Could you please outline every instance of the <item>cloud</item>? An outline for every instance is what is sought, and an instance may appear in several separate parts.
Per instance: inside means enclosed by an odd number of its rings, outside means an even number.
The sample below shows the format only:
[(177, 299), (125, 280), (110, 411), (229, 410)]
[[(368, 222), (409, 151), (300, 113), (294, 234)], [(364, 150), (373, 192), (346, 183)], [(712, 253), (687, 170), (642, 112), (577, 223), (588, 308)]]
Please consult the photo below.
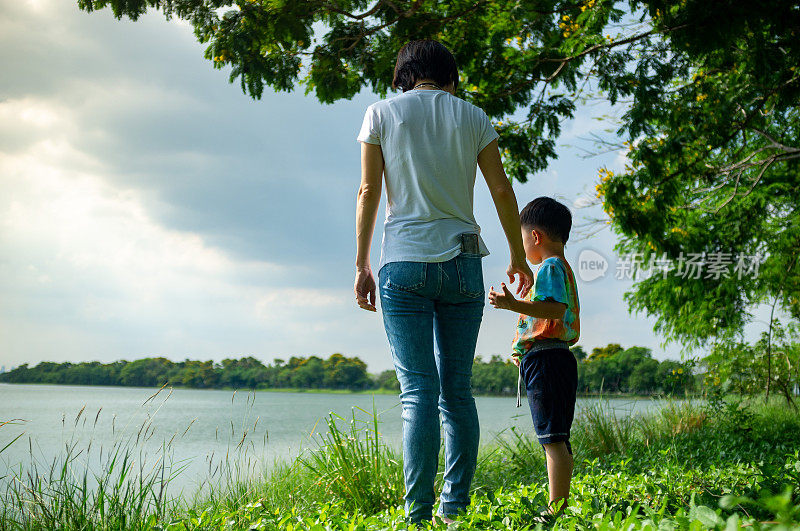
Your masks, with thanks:
[[(156, 10), (135, 21), (115, 20), (108, 9), (89, 14), (78, 10), (75, 4), (44, 0), (35, 4), (7, 3), (0, 4), (0, 44), (16, 53), (4, 55), (0, 110), (0, 356), (5, 364), (42, 359), (113, 359), (153, 354), (221, 357), (230, 352), (246, 352), (268, 359), (276, 355), (311, 353), (332, 349), (385, 363), (386, 341), (379, 323), (350, 345), (344, 340), (363, 316), (351, 296), (355, 198), (358, 182), (357, 121), (367, 104), (356, 101), (322, 109), (300, 93), (266, 93), (262, 101), (253, 101), (227, 82), (227, 72), (212, 69), (186, 22), (167, 23)], [(379, 247), (380, 234), (376, 234), (372, 248)]]
[(596, 203), (595, 199), (588, 197), (582, 196), (576, 198), (573, 202), (573, 208), (577, 209), (584, 208), (588, 207)]
[[(76, 149), (52, 128), (57, 123), (66, 131), (73, 127), (69, 113), (32, 99), (6, 101), (0, 105), (0, 115), (13, 125), (25, 125), (54, 132), (52, 138), (45, 132), (20, 153), (0, 153), (0, 266), (0, 288), (4, 294), (0, 314), (4, 321), (28, 320), (50, 325), (62, 335), (65, 327), (97, 332), (99, 341), (109, 330), (130, 329), (148, 330), (152, 344), (173, 345), (195, 334), (202, 340), (230, 327), (250, 333), (269, 332), (276, 334), (321, 332), (328, 329), (328, 324), (308, 323), (309, 315), (338, 314), (352, 302), (347, 289), (295, 288), (297, 269), (275, 261), (234, 259), (219, 248), (209, 245), (199, 233), (168, 228), (154, 220), (146, 207), (147, 195), (136, 189), (113, 185), (103, 178), (104, 163)], [(4, 337), (5, 351), (25, 342), (13, 329)], [(43, 355), (54, 358), (59, 345), (51, 343)], [(215, 346), (225, 341), (214, 337)]]
[[(115, 20), (109, 8), (86, 14), (72, 2), (31, 0), (0, 3), (0, 44), (6, 51), (0, 83), (0, 354), (4, 365), (43, 360), (129, 359), (149, 355), (219, 359), (233, 355), (254, 355), (263, 359), (338, 352), (363, 358), (374, 372), (392, 366), (381, 315), (359, 309), (354, 300), (355, 200), (360, 174), (357, 135), (365, 107), (379, 98), (368, 91), (350, 100), (324, 106), (301, 92), (277, 93), (266, 89), (263, 99), (255, 102), (227, 81), (229, 71), (213, 69), (188, 25), (175, 18), (168, 24), (161, 13), (152, 10), (137, 21)], [(564, 198), (568, 205), (595, 176), (598, 163), (611, 163), (613, 154), (587, 162), (570, 150), (560, 150), (560, 160), (522, 186), (514, 185), (521, 206), (540, 194)], [(591, 307), (617, 322), (616, 335), (636, 325), (644, 341), (653, 338), (645, 323), (629, 319), (614, 287), (601, 289), (599, 280), (581, 301), (587, 309), (586, 342), (625, 341), (592, 324)], [(487, 286), (504, 277), (507, 264), (506, 240), (485, 184), (476, 184), (476, 216), (492, 254), (483, 261)], [(505, 351), (513, 336), (513, 315), (487, 309), (478, 354)], [(565, 139), (601, 127), (592, 108), (565, 127)], [(385, 196), (373, 241), (373, 264), (378, 263)], [(592, 237), (598, 250), (610, 252), (614, 242), (610, 234)]]
[[(3, 249), (16, 249), (12, 264), (25, 257), (47, 259), (25, 265), (25, 270), (35, 272), (36, 276), (84, 278), (94, 283), (112, 285), (128, 300), (142, 303), (163, 302), (166, 297), (199, 292), (209, 294), (225, 290), (213, 280), (237, 273), (237, 268), (258, 268), (268, 275), (280, 274), (285, 268), (277, 264), (260, 261), (248, 263), (233, 262), (221, 250), (208, 246), (198, 234), (165, 228), (150, 218), (139, 191), (111, 186), (94, 172), (76, 168), (102, 168), (102, 163), (76, 150), (63, 140), (43, 139), (21, 154), (0, 154), (0, 181), (5, 192), (0, 200), (0, 225), (3, 229)], [(0, 114), (9, 114), (12, 103), (0, 105)], [(29, 114), (26, 106), (17, 106), (19, 118)], [(50, 265), (44, 273), (39, 263)]]
[(626, 167), (626, 166), (630, 164), (630, 160), (627, 155), (630, 152), (626, 149), (623, 149), (616, 151), (616, 155), (612, 164), (611, 169), (616, 172), (624, 172)]
[[(338, 234), (353, 233), (355, 198), (358, 183), (357, 124), (353, 117), (364, 111), (358, 102), (324, 109), (313, 105), (300, 93), (265, 93), (264, 99), (255, 102), (227, 82), (227, 71), (216, 70), (202, 57), (204, 48), (185, 24), (166, 25), (163, 15), (153, 10), (135, 22), (113, 19), (108, 8), (92, 13), (80, 12), (75, 5), (49, 1), (32, 11), (24, 4), (3, 5), (0, 10), (0, 44), (20, 52), (6, 56), (0, 90), (11, 101), (40, 107), (69, 120), (48, 125), (48, 137), (66, 139), (75, 150), (103, 163), (102, 179), (112, 185), (139, 190), (148, 196), (144, 204), (153, 219), (166, 226), (202, 234), (208, 243), (246, 259), (292, 262), (303, 269), (310, 254), (321, 251), (344, 264), (333, 252)], [(40, 139), (42, 128), (0, 123), (0, 144), (6, 152), (19, 152)], [(352, 138), (341, 135), (342, 123), (351, 123)]]

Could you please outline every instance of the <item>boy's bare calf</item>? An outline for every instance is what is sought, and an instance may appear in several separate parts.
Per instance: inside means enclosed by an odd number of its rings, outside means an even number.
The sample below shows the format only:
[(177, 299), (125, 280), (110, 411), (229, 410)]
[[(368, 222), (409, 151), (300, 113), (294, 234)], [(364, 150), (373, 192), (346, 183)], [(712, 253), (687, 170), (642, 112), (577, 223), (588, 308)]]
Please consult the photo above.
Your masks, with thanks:
[(549, 498), (550, 510), (552, 514), (560, 513), (567, 504), (573, 467), (573, 456), (569, 452), (565, 443), (565, 442), (546, 443), (543, 445), (546, 454), (546, 458), (549, 486)]

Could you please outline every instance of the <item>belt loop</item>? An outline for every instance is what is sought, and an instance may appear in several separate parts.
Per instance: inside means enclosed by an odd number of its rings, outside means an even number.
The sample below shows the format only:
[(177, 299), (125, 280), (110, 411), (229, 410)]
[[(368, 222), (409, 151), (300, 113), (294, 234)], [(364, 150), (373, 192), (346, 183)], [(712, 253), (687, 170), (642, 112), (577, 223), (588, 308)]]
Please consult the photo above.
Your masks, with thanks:
[(518, 374), (517, 390), (517, 394), (516, 407), (521, 407), (521, 389), (522, 383), (521, 364), (521, 360), (520, 360), (518, 368), (519, 369)]

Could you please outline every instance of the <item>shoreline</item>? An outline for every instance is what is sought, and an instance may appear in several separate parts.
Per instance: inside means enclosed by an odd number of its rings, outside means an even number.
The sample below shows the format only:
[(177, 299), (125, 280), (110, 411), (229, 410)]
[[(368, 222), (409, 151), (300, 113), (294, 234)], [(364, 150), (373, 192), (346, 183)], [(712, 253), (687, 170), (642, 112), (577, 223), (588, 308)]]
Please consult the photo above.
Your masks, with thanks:
[[(574, 505), (569, 514), (560, 518), (556, 528), (639, 528), (661, 524), (670, 528), (721, 528), (745, 529), (770, 521), (797, 524), (791, 514), (800, 515), (799, 490), (788, 496), (783, 506), (773, 509), (773, 499), (799, 466), (800, 417), (797, 412), (776, 400), (764, 405), (757, 397), (741, 402), (730, 396), (732, 402), (721, 408), (678, 401), (637, 421), (617, 417), (601, 403), (591, 405), (574, 426), (573, 443), (579, 456), (573, 473)], [(86, 528), (87, 523), (94, 527), (169, 530), (241, 528), (284, 529), (290, 521), (294, 529), (405, 529), (402, 507), (402, 465), (397, 449), (381, 441), (377, 426), (366, 431), (347, 423), (330, 425), (329, 433), (300, 457), (282, 460), (252, 476), (238, 463), (249, 455), (244, 447), (218, 461), (223, 473), (214, 475), (208, 491), (178, 488), (168, 500), (158, 493), (175, 478), (164, 480), (163, 466), (133, 471), (132, 490), (85, 490), (82, 482), (92, 475), (74, 457), (88, 450), (68, 446), (52, 464), (34, 463), (35, 474), (21, 477), (1, 492), (0, 528)], [(481, 448), (471, 491), (471, 503), (459, 529), (525, 528), (546, 502), (547, 486), (544, 457), (535, 438), (512, 430), (511, 437), (495, 440)], [(142, 444), (138, 439), (112, 451), (110, 460), (101, 464), (98, 478), (108, 487), (123, 485), (114, 461), (135, 456)], [(720, 500), (720, 492), (734, 492), (744, 500), (729, 505)], [(749, 416), (731, 420), (730, 407), (749, 409)], [(24, 482), (37, 478), (50, 478), (33, 490)], [(759, 474), (764, 465), (783, 474)], [(66, 519), (51, 510), (63, 506)]]
[[(294, 393), (352, 395), (399, 395), (398, 391), (383, 389), (352, 390), (346, 389), (304, 388), (249, 388), (215, 387), (209, 388), (180, 386), (182, 385), (167, 385), (162, 388), (165, 389), (207, 391), (223, 391), (247, 393), (251, 391), (274, 393)], [(687, 395), (675, 395), (655, 394), (647, 395), (632, 393), (579, 393), (576, 398), (649, 400), (650, 399), (666, 399), (687, 400), (702, 399), (703, 395), (699, 394)], [(162, 387), (151, 387), (116, 385), (79, 384), (71, 383), (67, 384), (44, 382), (0, 382), (0, 386), (17, 386), (21, 385), (71, 387), (86, 388), (91, 387), (109, 389), (139, 389), (157, 391)], [(516, 396), (512, 393), (502, 394), (491, 394), (475, 393), (473, 397), (500, 398), (512, 398)]]

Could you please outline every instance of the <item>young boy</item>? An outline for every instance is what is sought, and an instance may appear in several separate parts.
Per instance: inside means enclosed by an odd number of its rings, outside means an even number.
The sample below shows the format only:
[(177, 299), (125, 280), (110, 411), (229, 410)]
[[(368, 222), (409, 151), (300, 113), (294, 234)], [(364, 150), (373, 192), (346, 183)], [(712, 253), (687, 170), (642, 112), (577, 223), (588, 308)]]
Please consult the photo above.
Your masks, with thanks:
[(493, 307), (519, 312), (519, 316), (514, 340), (512, 358), (525, 382), (534, 427), (539, 441), (545, 450), (549, 485), (550, 512), (555, 514), (566, 506), (573, 467), (572, 451), (569, 439), (574, 413), (577, 385), (577, 362), (568, 347), (576, 343), (579, 337), (579, 304), (575, 280), (571, 269), (564, 256), (564, 245), (568, 239), (571, 226), (571, 214), (567, 207), (549, 197), (538, 197), (525, 206), (520, 215), (523, 243), (527, 259), (533, 264), (541, 264), (536, 273), (534, 285), (524, 300), (517, 300), (503, 282), (502, 293), (495, 292), (492, 286), (488, 296)]

